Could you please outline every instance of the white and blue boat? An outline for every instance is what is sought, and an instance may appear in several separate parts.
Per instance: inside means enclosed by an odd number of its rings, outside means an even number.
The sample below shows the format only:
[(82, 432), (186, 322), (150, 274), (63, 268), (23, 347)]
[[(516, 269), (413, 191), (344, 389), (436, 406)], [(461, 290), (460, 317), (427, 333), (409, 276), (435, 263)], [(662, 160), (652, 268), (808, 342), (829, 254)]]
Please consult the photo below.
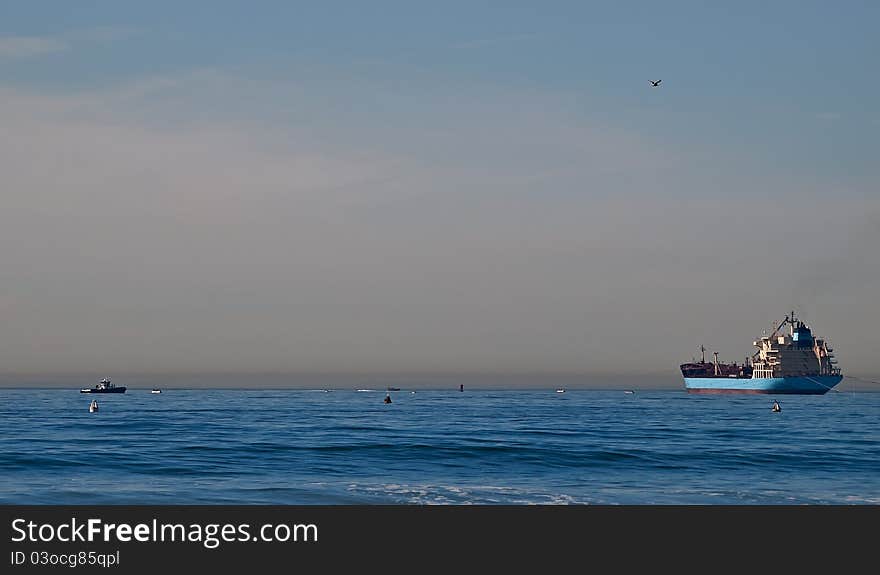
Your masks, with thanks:
[[(701, 346), (701, 360), (679, 365), (688, 393), (752, 393), (775, 394), (825, 394), (842, 381), (843, 376), (832, 351), (825, 339), (814, 337), (810, 328), (796, 318), (793, 312), (776, 326), (770, 335), (764, 335), (752, 343), (758, 350), (742, 364), (718, 362), (718, 353), (714, 351), (714, 362), (705, 362), (705, 348)], [(789, 333), (779, 331), (787, 324)]]

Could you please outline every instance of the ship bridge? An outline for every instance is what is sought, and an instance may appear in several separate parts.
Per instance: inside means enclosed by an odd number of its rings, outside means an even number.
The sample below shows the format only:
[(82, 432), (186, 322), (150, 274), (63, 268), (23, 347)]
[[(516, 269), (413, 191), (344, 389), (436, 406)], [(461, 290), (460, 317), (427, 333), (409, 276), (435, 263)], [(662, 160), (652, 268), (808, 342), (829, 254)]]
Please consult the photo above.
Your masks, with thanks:
[[(839, 375), (840, 371), (832, 352), (823, 339), (816, 339), (807, 325), (797, 319), (794, 312), (788, 316), (776, 326), (771, 335), (762, 337), (753, 344), (759, 349), (755, 354), (753, 378), (764, 378), (821, 375)], [(787, 324), (789, 329), (787, 334), (779, 334), (780, 329)]]

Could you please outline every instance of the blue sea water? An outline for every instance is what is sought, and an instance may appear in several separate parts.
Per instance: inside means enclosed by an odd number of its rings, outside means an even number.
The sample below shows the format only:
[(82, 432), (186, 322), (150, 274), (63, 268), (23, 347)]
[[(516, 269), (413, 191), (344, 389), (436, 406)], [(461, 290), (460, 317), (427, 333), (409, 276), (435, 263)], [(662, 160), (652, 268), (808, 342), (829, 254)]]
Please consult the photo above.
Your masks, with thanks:
[[(555, 390), (407, 390), (391, 392), (393, 403), (384, 405), (382, 388), (371, 391), (332, 390), (167, 389), (157, 396), (146, 389), (129, 389), (126, 394), (92, 396), (61, 389), (0, 389), (0, 504), (876, 504), (880, 503), (880, 393), (830, 393), (823, 396), (781, 396), (782, 413), (771, 413), (771, 396), (694, 396), (681, 391), (624, 391)], [(99, 413), (88, 413), (90, 399), (98, 398)]]

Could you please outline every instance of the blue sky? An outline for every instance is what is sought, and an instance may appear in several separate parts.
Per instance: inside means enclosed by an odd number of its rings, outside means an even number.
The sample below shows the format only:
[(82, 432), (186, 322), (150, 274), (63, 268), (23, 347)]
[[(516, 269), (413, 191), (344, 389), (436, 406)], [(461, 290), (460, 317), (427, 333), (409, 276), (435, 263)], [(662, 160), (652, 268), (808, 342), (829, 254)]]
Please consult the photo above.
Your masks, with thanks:
[[(305, 80), (317, 98), (337, 100), (340, 107), (357, 106), (358, 92), (345, 94), (347, 81), (382, 88), (415, 106), (423, 92), (465, 93), (486, 86), (501, 90), (550, 92), (563, 99), (569, 113), (648, 135), (662, 134), (673, 142), (700, 145), (710, 142), (724, 153), (751, 154), (755, 170), (771, 166), (861, 184), (877, 175), (873, 160), (878, 146), (876, 96), (880, 83), (872, 67), (880, 47), (873, 29), (880, 10), (871, 2), (748, 2), (734, 3), (676, 2), (654, 3), (624, 2), (472, 2), (456, 3), (378, 2), (369, 3), (221, 2), (155, 3), (81, 2), (7, 2), (0, 30), (4, 37), (40, 38), (56, 43), (40, 55), (0, 58), (3, 84), (24, 85), (55, 92), (110, 86), (144, 77), (174, 75), (207, 68), (266, 83)], [(663, 90), (645, 90), (647, 78), (664, 78)]]
[[(48, 369), (39, 350), (54, 350), (55, 370), (85, 369), (110, 359), (113, 369), (328, 371), (615, 371), (623, 362), (634, 371), (667, 371), (704, 342), (739, 360), (765, 324), (794, 305), (832, 339), (841, 338), (841, 364), (878, 372), (871, 350), (879, 345), (873, 301), (880, 233), (877, 187), (880, 144), (878, 5), (870, 2), (778, 2), (319, 2), (25, 2), (0, 4), (0, 117), (7, 135), (1, 149), (7, 209), (0, 219), (0, 254), (9, 262), (0, 303), (10, 329), (0, 342), (15, 359), (10, 371)], [(94, 298), (94, 278), (106, 275), (107, 298)], [(41, 239), (22, 244), (18, 237), (40, 228)], [(151, 361), (138, 351), (149, 343), (157, 356)], [(720, 334), (708, 315), (730, 323)], [(99, 220), (113, 241), (92, 229)], [(74, 339), (86, 327), (95, 334)]]

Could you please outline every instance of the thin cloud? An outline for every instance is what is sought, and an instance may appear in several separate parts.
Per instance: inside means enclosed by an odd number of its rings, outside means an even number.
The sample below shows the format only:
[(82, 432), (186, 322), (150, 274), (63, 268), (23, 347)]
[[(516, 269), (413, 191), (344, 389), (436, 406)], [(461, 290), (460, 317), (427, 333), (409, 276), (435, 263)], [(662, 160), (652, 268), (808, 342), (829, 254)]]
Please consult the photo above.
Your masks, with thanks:
[(143, 31), (139, 29), (131, 27), (115, 26), (99, 26), (71, 31), (65, 34), (64, 37), (75, 43), (85, 42), (96, 43), (109, 43), (127, 39), (141, 34)]
[(64, 52), (70, 49), (70, 44), (63, 39), (51, 37), (29, 36), (11, 36), (9, 37), (0, 37), (0, 58), (5, 59), (23, 59), (37, 57), (55, 53)]
[(55, 36), (16, 36), (0, 37), (0, 59), (14, 60), (35, 58), (69, 51), (78, 46), (90, 44), (108, 44), (120, 41), (135, 36), (141, 32), (137, 29), (126, 27), (93, 27), (83, 29), (71, 30)]

